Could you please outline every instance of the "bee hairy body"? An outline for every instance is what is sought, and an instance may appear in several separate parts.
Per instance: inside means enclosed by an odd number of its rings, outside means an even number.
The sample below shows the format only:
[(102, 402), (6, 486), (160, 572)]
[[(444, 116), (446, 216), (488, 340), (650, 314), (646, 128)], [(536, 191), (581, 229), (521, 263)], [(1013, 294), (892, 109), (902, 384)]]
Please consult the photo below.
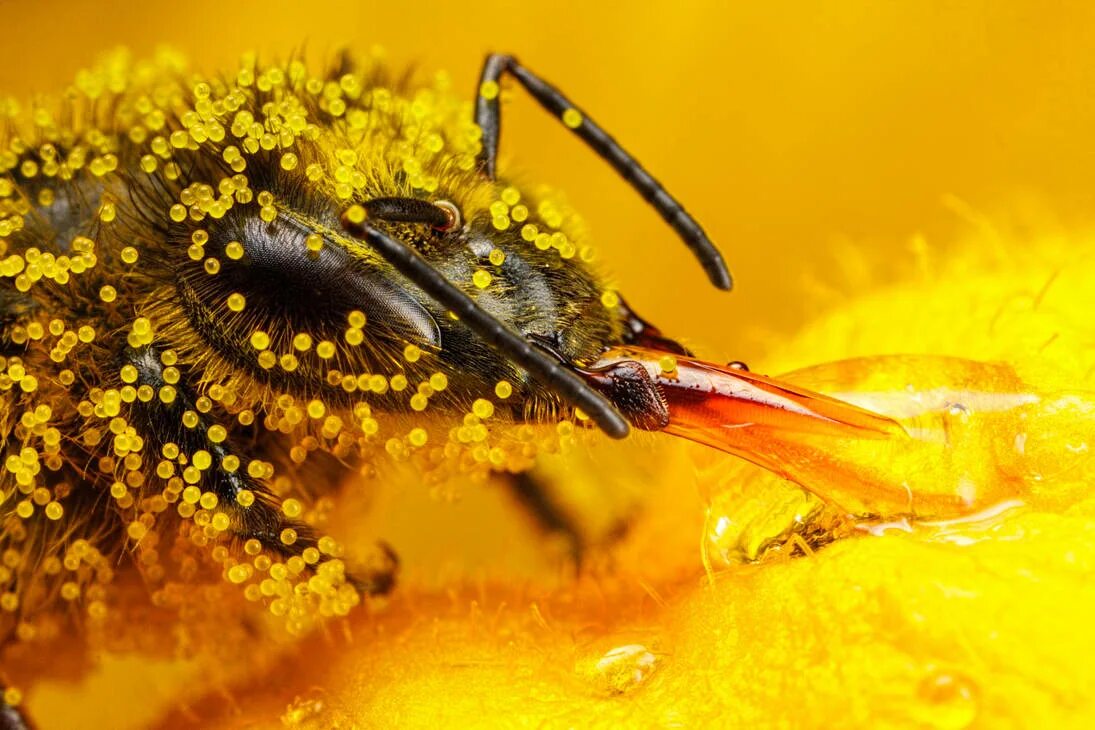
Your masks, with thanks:
[[(634, 341), (643, 328), (590, 265), (593, 254), (580, 220), (548, 189), (524, 187), (496, 174), (498, 75), (508, 69), (540, 101), (626, 175), (698, 251), (715, 251), (694, 222), (614, 141), (509, 57), (489, 57), (476, 104), (460, 101), (440, 74), (432, 83), (393, 82), (382, 65), (337, 62), (331, 72), (315, 74), (303, 63), (261, 64), (246, 56), (235, 73), (207, 76), (188, 72), (170, 55), (136, 64), (120, 53), (82, 75), (61, 97), (0, 104), (0, 434), (0, 639), (27, 644), (66, 632), (72, 621), (118, 628), (127, 622), (110, 588), (118, 573), (139, 575), (154, 605), (184, 617), (197, 599), (187, 586), (212, 583), (267, 608), (293, 635), (392, 586), (396, 558), (385, 548), (370, 560), (349, 555), (325, 529), (339, 472), (355, 464), (371, 472), (381, 460), (412, 461), (425, 481), (528, 469), (537, 454), (566, 446), (589, 417), (574, 405), (612, 406), (566, 369), (594, 361), (612, 344)], [(443, 286), (433, 285), (348, 229), (344, 211), (371, 207), (367, 233), (406, 248)], [(623, 436), (627, 422), (607, 411), (590, 414)], [(730, 284), (720, 258), (703, 263), (721, 287)]]

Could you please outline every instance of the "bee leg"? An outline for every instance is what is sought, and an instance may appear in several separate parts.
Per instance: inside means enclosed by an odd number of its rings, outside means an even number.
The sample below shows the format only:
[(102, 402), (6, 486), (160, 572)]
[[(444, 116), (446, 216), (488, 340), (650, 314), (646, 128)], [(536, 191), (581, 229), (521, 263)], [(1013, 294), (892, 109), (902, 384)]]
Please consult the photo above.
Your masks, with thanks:
[(548, 485), (543, 478), (531, 472), (521, 472), (516, 474), (506, 474), (506, 481), (509, 491), (522, 508), (528, 513), (544, 533), (561, 536), (566, 540), (569, 556), (576, 566), (580, 567), (585, 549), (585, 541), (575, 521), (553, 499)]
[[(33, 730), (34, 724), (30, 722), (24, 713), (17, 707), (11, 705), (0, 699), (0, 730)], [(1, 692), (4, 687), (0, 687)]]
[(475, 103), (475, 121), (482, 130), (482, 148), (476, 160), (480, 171), (491, 180), (496, 179), (496, 168), (500, 131), (500, 112), (498, 84), (503, 74), (507, 73), (515, 78), (537, 102), (551, 114), (556, 116), (596, 153), (613, 167), (661, 216), (677, 233), (701, 263), (711, 282), (720, 289), (729, 290), (732, 286), (731, 276), (721, 255), (698, 223), (668, 191), (654, 177), (611, 136), (553, 86), (523, 66), (511, 55), (493, 54), (486, 57), (480, 77), (480, 84)]
[[(270, 552), (286, 558), (301, 554), (306, 548), (317, 546), (317, 537), (308, 525), (286, 517), (280, 508), (279, 500), (262, 482), (241, 469), (227, 469), (223, 460), (234, 453), (228, 441), (215, 441), (209, 437), (210, 420), (197, 411), (195, 394), (180, 383), (175, 385), (175, 397), (169, 404), (155, 397), (149, 402), (134, 401), (133, 408), (137, 426), (141, 426), (146, 444), (158, 451), (167, 443), (176, 443), (181, 454), (192, 455), (201, 450), (208, 452), (213, 459), (203, 474), (204, 485), (218, 497), (218, 503), (232, 518), (231, 532), (240, 540), (256, 539)], [(363, 575), (347, 576), (361, 592), (373, 595), (387, 593), (394, 585), (399, 562), (391, 549), (382, 545), (378, 555)], [(126, 348), (125, 359), (137, 369), (139, 385), (148, 385), (158, 393), (166, 384), (158, 351), (147, 347), (139, 349)], [(197, 413), (197, 421), (190, 428), (183, 423), (183, 413)], [(288, 544), (281, 537), (288, 527), (296, 533), (296, 539)], [(240, 495), (246, 491), (253, 495), (253, 500), (241, 500)]]

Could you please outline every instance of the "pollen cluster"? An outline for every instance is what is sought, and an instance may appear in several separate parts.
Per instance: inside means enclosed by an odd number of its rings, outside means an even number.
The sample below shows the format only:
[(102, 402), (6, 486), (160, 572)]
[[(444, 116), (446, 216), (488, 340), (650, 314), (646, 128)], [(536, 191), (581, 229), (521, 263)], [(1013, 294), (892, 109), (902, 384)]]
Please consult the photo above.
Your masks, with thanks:
[[(333, 486), (343, 464), (374, 475), (390, 460), (409, 462), (434, 487), (455, 475), (482, 478), (492, 471), (525, 469), (539, 452), (569, 449), (588, 422), (482, 345), (459, 338), (459, 321), (406, 286), (369, 247), (339, 230), (339, 213), (372, 198), (397, 196), (454, 203), (468, 227), (447, 239), (405, 224), (388, 226), (478, 301), (517, 327), (560, 337), (560, 348), (575, 360), (593, 356), (617, 330), (618, 298), (587, 268), (594, 255), (584, 227), (562, 200), (547, 190), (485, 179), (475, 168), (482, 141), (470, 101), (453, 92), (444, 73), (419, 86), (394, 81), (380, 64), (339, 62), (331, 72), (317, 74), (301, 61), (264, 65), (248, 55), (233, 74), (194, 75), (171, 53), (137, 64), (120, 52), (80, 75), (64, 95), (29, 104), (0, 100), (0, 430), (4, 438), (0, 493), (0, 634), (28, 642), (61, 634), (73, 619), (111, 638), (129, 614), (114, 590), (122, 576), (139, 575), (153, 606), (190, 620), (197, 600), (230, 591), (263, 608), (291, 634), (300, 634), (322, 617), (346, 615), (366, 592), (382, 592), (391, 582), (391, 562), (348, 553), (324, 527), (337, 502)], [(532, 303), (515, 304), (530, 270), (554, 286)]]

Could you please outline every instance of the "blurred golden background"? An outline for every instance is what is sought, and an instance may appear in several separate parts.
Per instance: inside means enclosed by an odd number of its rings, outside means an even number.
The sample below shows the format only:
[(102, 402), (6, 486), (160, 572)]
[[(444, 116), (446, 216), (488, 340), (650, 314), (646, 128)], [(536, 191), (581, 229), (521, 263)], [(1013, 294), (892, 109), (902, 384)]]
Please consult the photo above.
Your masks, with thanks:
[[(942, 253), (968, 223), (943, 198), (953, 196), (979, 212), (1035, 210), (1040, 222), (1087, 223), (1095, 200), (1095, 5), (1084, 2), (930, 2), (606, 3), (559, 0), (522, 2), (280, 2), (92, 3), (88, 2), (3, 2), (4, 40), (0, 47), (0, 92), (20, 95), (56, 90), (105, 49), (122, 43), (142, 55), (165, 43), (180, 48), (203, 70), (232, 65), (245, 49), (282, 57), (304, 47), (317, 58), (340, 46), (363, 51), (382, 43), (394, 65), (414, 62), (425, 71), (446, 68), (471, 97), (483, 55), (492, 49), (512, 52), (567, 93), (636, 154), (691, 209), (723, 248), (738, 281), (730, 297), (713, 291), (673, 235), (612, 172), (524, 96), (514, 92), (505, 117), (503, 152), (531, 175), (566, 191), (605, 251), (604, 261), (636, 308), (671, 333), (691, 339), (713, 356), (757, 357), (771, 336), (790, 332), (823, 301), (816, 293), (852, 293), (858, 278), (849, 268), (869, 262), (876, 282), (914, 265), (909, 243), (919, 234)], [(849, 244), (867, 257), (843, 257)]]

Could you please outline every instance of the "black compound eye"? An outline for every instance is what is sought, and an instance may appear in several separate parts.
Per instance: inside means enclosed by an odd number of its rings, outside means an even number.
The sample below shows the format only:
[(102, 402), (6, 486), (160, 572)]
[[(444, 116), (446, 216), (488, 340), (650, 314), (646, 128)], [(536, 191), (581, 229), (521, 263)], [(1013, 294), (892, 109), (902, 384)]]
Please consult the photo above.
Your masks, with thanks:
[(349, 313), (356, 310), (366, 315), (376, 336), (384, 336), (425, 346), (439, 346), (440, 335), (433, 317), (408, 292), (383, 271), (365, 267), (343, 248), (330, 243), (323, 236), (298, 223), (279, 218), (269, 224), (252, 216), (243, 226), (243, 259), (221, 266), (225, 285), (234, 287), (272, 318), (313, 330), (324, 331), (332, 324), (341, 330)]
[[(333, 343), (338, 350), (337, 363), (355, 363), (363, 373), (380, 364), (389, 352), (400, 351), (407, 343), (430, 349), (441, 347), (441, 333), (433, 315), (418, 302), (402, 281), (383, 265), (360, 260), (307, 224), (282, 215), (270, 222), (248, 215), (211, 232), (205, 253), (219, 263), (211, 269), (205, 262), (187, 262), (179, 272), (180, 293), (190, 324), (220, 355), (255, 373), (269, 374), (274, 368), (265, 367), (256, 359), (255, 332), (275, 356), (291, 354), (305, 358), (293, 342)], [(357, 312), (364, 315), (367, 324), (358, 338), (346, 338), (346, 332)], [(299, 379), (310, 377), (303, 366), (294, 376)], [(315, 386), (301, 381), (301, 387)]]

